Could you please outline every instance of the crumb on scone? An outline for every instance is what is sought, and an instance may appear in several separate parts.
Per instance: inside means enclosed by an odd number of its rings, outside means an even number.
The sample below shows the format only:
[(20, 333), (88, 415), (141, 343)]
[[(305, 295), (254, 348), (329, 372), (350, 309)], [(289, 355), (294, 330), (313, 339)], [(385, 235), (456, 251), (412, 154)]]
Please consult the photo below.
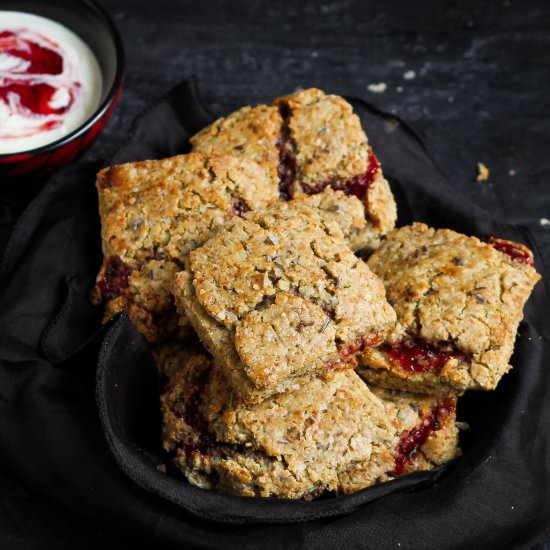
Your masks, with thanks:
[(352, 367), (354, 358), (360, 351), (381, 341), (394, 326), (395, 314), (386, 300), (383, 286), (362, 260), (358, 259), (347, 246), (339, 224), (305, 203), (279, 203), (261, 211), (252, 211), (227, 223), (223, 230), (186, 258), (186, 269), (175, 277), (174, 293), (179, 311), (191, 322), (203, 344), (226, 370), (228, 378), (241, 398), (256, 401), (288, 389), (328, 370)]
[(131, 163), (111, 167), (98, 172), (97, 183), (102, 230), (103, 262), (92, 296), (96, 303), (105, 302), (107, 319), (120, 310), (127, 310), (132, 320), (149, 342), (157, 342), (175, 334), (178, 327), (170, 291), (175, 273), (183, 268), (182, 259), (186, 254), (209, 238), (230, 218), (242, 215), (249, 210), (265, 206), (277, 199), (278, 191), (260, 167), (252, 161), (226, 156), (207, 157), (199, 152), (170, 158)]
[(383, 345), (364, 351), (360, 359), (360, 373), (370, 384), (422, 393), (462, 392), (468, 389), (494, 389), (501, 378), (509, 369), (517, 328), (523, 316), (523, 307), (540, 276), (534, 269), (531, 251), (523, 245), (493, 238), (486, 242), (445, 229), (433, 229), (423, 224), (417, 223), (392, 231), (381, 246), (368, 260), (368, 265), (382, 280), (386, 288), (388, 300), (395, 310), (399, 327)]
[(396, 220), (396, 205), (388, 183), (384, 177), (380, 165), (361, 126), (361, 122), (348, 102), (339, 96), (327, 94), (317, 89), (306, 89), (275, 100), (272, 106), (245, 107), (217, 121), (191, 138), (193, 149), (210, 154), (215, 153), (232, 154), (252, 159), (260, 163), (279, 188), (281, 199), (288, 200), (307, 194), (311, 195), (319, 193), (328, 187), (341, 191), (361, 204), (370, 231), (365, 234), (368, 238), (361, 248), (372, 250), (378, 243), (378, 238), (393, 228)]
[(457, 430), (455, 426), (455, 399), (449, 398), (444, 403), (432, 398), (368, 388), (353, 371), (336, 371), (331, 377), (313, 379), (308, 386), (272, 397), (259, 404), (251, 405), (239, 402), (222, 371), (204, 354), (185, 355), (161, 401), (163, 417), (163, 445), (190, 483), (206, 489), (217, 489), (235, 495), (311, 499), (325, 492), (350, 493), (406, 473), (431, 469), (457, 456)]

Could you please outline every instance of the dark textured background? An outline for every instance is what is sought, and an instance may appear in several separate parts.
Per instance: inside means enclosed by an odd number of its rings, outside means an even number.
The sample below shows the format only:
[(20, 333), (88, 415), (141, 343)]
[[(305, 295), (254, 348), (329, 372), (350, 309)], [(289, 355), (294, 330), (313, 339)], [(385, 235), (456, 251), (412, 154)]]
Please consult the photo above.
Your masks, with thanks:
[[(510, 221), (528, 225), (537, 238), (543, 260), (550, 265), (550, 226), (540, 222), (550, 217), (550, 2), (510, 0), (466, 2), (342, 1), (312, 2), (237, 1), (103, 0), (122, 33), (126, 48), (128, 69), (124, 95), (103, 136), (86, 156), (88, 160), (108, 158), (126, 138), (133, 117), (183, 78), (195, 73), (205, 103), (215, 114), (224, 114), (244, 103), (266, 101), (300, 87), (318, 86), (333, 93), (363, 97), (378, 107), (399, 116), (415, 128), (454, 187), (486, 209)], [(0, 549), (49, 548), (121, 548), (130, 544), (111, 533), (111, 526), (90, 524), (42, 500), (32, 490), (3, 472), (0, 476)], [(489, 182), (476, 182), (476, 163), (482, 161), (491, 171)], [(368, 85), (382, 83), (386, 85), (384, 93), (369, 92)], [(69, 536), (63, 547), (58, 544), (60, 530)], [(414, 70), (414, 79), (403, 76)]]

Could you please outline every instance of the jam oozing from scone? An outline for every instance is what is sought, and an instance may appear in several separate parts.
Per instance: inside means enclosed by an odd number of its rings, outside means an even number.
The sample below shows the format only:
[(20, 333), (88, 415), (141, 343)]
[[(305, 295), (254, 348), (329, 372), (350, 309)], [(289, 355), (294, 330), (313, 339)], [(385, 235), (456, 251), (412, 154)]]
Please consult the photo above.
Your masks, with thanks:
[(525, 247), (516, 243), (502, 239), (499, 239), (493, 236), (488, 236), (487, 242), (492, 245), (496, 249), (506, 254), (516, 261), (530, 265), (534, 265), (534, 260), (529, 250)]
[(201, 394), (210, 372), (209, 368), (200, 373), (197, 383), (197, 387), (193, 394), (188, 398), (184, 405), (184, 410), (182, 415), (182, 419), (191, 429), (194, 436), (192, 441), (182, 441), (181, 447), (185, 454), (187, 460), (191, 460), (194, 454), (208, 454), (215, 445), (215, 439), (209, 432), (206, 420), (199, 409), (202, 401)]
[(380, 165), (372, 150), (369, 154), (369, 163), (366, 171), (362, 174), (343, 180), (329, 179), (313, 185), (303, 184), (304, 192), (311, 195), (322, 192), (325, 188), (329, 186), (336, 190), (341, 190), (347, 195), (353, 195), (361, 199), (365, 197), (368, 189), (373, 182), (380, 168)]
[(185, 412), (183, 418), (186, 424), (190, 426), (197, 437), (193, 443), (182, 443), (182, 448), (188, 460), (196, 453), (203, 454), (208, 454), (210, 450), (214, 447), (215, 441), (212, 435), (208, 432), (207, 423), (203, 416), (199, 410), (201, 399), (198, 391), (187, 401)]
[(454, 404), (450, 398), (445, 401), (438, 403), (432, 410), (428, 416), (424, 417), (420, 423), (413, 430), (403, 433), (397, 447), (397, 451), (395, 459), (395, 467), (392, 476), (398, 476), (403, 474), (408, 464), (413, 461), (415, 456), (431, 434), (440, 429), (444, 420), (453, 412)]
[(457, 350), (443, 350), (421, 340), (406, 340), (393, 345), (385, 349), (386, 354), (403, 369), (410, 372), (431, 372), (435, 374), (439, 374), (449, 359), (456, 358), (462, 361), (467, 361), (468, 357), (463, 353)]
[(241, 199), (234, 199), (232, 206), (232, 213), (240, 217), (242, 217), (249, 209), (246, 203)]
[(367, 335), (360, 338), (354, 342), (341, 349), (336, 360), (328, 364), (327, 370), (334, 370), (350, 366), (350, 367), (354, 366), (353, 360), (356, 356), (364, 351), (368, 348), (376, 345), (380, 342), (380, 338), (376, 335)]
[(111, 300), (121, 295), (124, 289), (128, 287), (128, 278), (132, 270), (117, 256), (111, 256), (107, 262), (104, 274), (98, 284), (103, 300)]
[(369, 154), (369, 163), (366, 171), (364, 174), (350, 178), (341, 182), (337, 182), (331, 185), (336, 190), (342, 190), (347, 195), (353, 195), (361, 199), (364, 197), (368, 189), (373, 182), (380, 168), (380, 165), (372, 150)]
[(290, 131), (288, 127), (288, 121), (290, 114), (287, 106), (283, 105), (279, 109), (283, 122), (281, 136), (277, 143), (279, 151), (279, 163), (278, 167), (279, 185), (279, 190), (280, 198), (284, 200), (290, 200), (292, 197), (292, 188), (296, 175), (296, 161), (290, 141)]

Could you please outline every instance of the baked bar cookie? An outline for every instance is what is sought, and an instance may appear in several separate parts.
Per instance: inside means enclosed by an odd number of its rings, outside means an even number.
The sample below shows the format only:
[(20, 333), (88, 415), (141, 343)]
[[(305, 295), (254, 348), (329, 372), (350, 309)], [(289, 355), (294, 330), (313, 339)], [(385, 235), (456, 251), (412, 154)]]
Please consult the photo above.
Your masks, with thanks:
[(387, 181), (357, 117), (348, 102), (339, 96), (326, 94), (319, 89), (307, 89), (275, 100), (272, 106), (245, 107), (225, 118), (221, 118), (191, 138), (192, 149), (210, 154), (216, 153), (231, 154), (255, 160), (262, 165), (267, 175), (279, 186), (281, 199), (287, 200), (304, 194), (313, 195), (328, 187), (339, 190), (355, 198), (361, 204), (369, 231), (363, 234), (362, 248), (373, 250), (378, 246), (380, 235), (385, 234), (394, 227), (396, 218), (395, 202)]
[(92, 296), (96, 303), (105, 302), (107, 319), (120, 310), (127, 310), (133, 322), (150, 343), (160, 341), (177, 332), (177, 322), (170, 291), (175, 273), (183, 268), (182, 258), (190, 251), (208, 239), (229, 219), (241, 215), (248, 210), (263, 207), (277, 199), (277, 187), (265, 175), (262, 169), (254, 162), (228, 156), (207, 157), (199, 152), (165, 159), (130, 163), (103, 169), (97, 176), (104, 260)]
[(203, 344), (224, 367), (231, 384), (242, 399), (257, 401), (297, 386), (326, 371), (351, 366), (354, 358), (360, 351), (381, 341), (395, 323), (395, 313), (385, 299), (384, 287), (362, 260), (358, 259), (347, 246), (340, 225), (301, 201), (277, 204), (262, 211), (254, 211), (229, 221), (222, 231), (186, 257), (186, 270), (176, 275), (174, 293), (179, 311), (190, 321)]
[(217, 489), (235, 495), (311, 499), (327, 491), (349, 493), (409, 472), (430, 469), (457, 456), (457, 430), (455, 426), (455, 401), (449, 397), (444, 403), (430, 397), (419, 397), (380, 390), (371, 391), (353, 371), (337, 371), (330, 377), (313, 379), (306, 387), (272, 397), (260, 404), (248, 405), (238, 401), (221, 369), (212, 366), (212, 361), (200, 353), (184, 359), (162, 399), (164, 448), (171, 453), (175, 464), (190, 482), (204, 489)]
[(462, 392), (468, 389), (493, 390), (501, 378), (509, 369), (517, 327), (523, 316), (523, 306), (540, 277), (534, 269), (532, 252), (523, 245), (495, 239), (486, 242), (445, 229), (432, 229), (420, 222), (393, 231), (384, 243), (368, 260), (369, 267), (381, 278), (386, 288), (388, 300), (396, 310), (399, 329), (384, 345), (364, 351), (360, 359), (360, 373), (370, 383), (386, 387), (431, 393)]

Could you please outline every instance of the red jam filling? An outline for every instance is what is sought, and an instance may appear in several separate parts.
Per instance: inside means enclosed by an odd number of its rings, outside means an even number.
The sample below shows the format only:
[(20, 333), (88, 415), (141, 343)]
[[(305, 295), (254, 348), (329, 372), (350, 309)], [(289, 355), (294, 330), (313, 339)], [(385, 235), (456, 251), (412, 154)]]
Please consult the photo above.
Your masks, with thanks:
[(185, 401), (183, 413), (181, 416), (182, 420), (191, 428), (193, 433), (192, 442), (186, 441), (182, 442), (181, 448), (182, 448), (188, 461), (192, 459), (193, 455), (198, 453), (203, 454), (208, 454), (215, 444), (215, 438), (209, 433), (207, 421), (199, 410), (202, 401), (201, 397), (202, 391), (210, 373), (210, 369), (205, 369), (199, 375), (195, 392)]
[(467, 356), (463, 353), (456, 350), (441, 350), (426, 342), (416, 340), (400, 342), (386, 349), (387, 355), (394, 361), (398, 363), (400, 367), (409, 372), (430, 372), (439, 374), (448, 360), (453, 357), (463, 360), (467, 360)]
[(454, 408), (454, 403), (452, 399), (448, 399), (444, 402), (440, 402), (435, 406), (427, 417), (423, 418), (420, 424), (410, 431), (403, 433), (398, 444), (395, 460), (395, 468), (392, 474), (394, 476), (398, 476), (403, 474), (408, 464), (413, 461), (415, 456), (430, 435), (440, 429), (443, 422), (452, 412)]
[(347, 195), (352, 195), (361, 199), (365, 196), (368, 189), (373, 182), (380, 168), (380, 165), (372, 150), (369, 154), (369, 163), (366, 172), (360, 175), (340, 181), (331, 179), (320, 182), (314, 185), (310, 185), (304, 184), (304, 192), (311, 195), (322, 192), (328, 185), (334, 189), (343, 191)]
[(232, 209), (232, 213), (240, 217), (242, 217), (249, 209), (246, 203), (241, 199), (237, 199), (233, 202)]
[[(10, 70), (12, 78), (5, 78), (0, 80), (0, 100), (21, 115), (61, 115), (70, 109), (74, 101), (74, 93), (68, 89), (69, 100), (65, 106), (56, 109), (50, 106), (52, 98), (59, 89), (45, 82), (41, 82), (36, 78), (18, 78), (23, 75), (60, 75), (63, 70), (63, 57), (54, 50), (22, 37), (16, 32), (3, 30), (0, 34), (0, 54), (22, 60), (21, 67), (17, 66)], [(60, 122), (50, 122), (48, 128), (41, 128), (41, 130), (51, 129), (52, 124), (60, 125)]]
[(354, 360), (355, 356), (364, 351), (368, 348), (377, 345), (380, 341), (379, 337), (375, 335), (368, 335), (360, 338), (339, 351), (338, 358), (332, 362), (327, 364), (327, 369), (329, 370), (342, 368), (349, 365)]
[(364, 197), (368, 189), (373, 182), (380, 168), (380, 165), (372, 150), (369, 154), (369, 162), (367, 170), (364, 174), (348, 179), (342, 182), (337, 182), (331, 185), (335, 190), (342, 190), (347, 195), (353, 195), (361, 199)]
[(98, 284), (102, 296), (104, 300), (111, 300), (121, 295), (124, 289), (128, 287), (128, 278), (131, 272), (131, 270), (119, 257), (113, 256), (108, 259), (105, 272)]
[(295, 179), (296, 173), (296, 163), (293, 155), (287, 142), (280, 141), (278, 145), (279, 149), (279, 156), (278, 175), (280, 180), (279, 187), (279, 191), (281, 199), (286, 200), (290, 200), (292, 197), (292, 185)]
[(516, 261), (530, 265), (534, 265), (534, 260), (530, 253), (525, 249), (510, 241), (499, 239), (493, 236), (489, 236), (487, 242), (492, 245), (496, 249), (506, 254)]
[(192, 444), (184, 442), (182, 446), (187, 459), (190, 460), (194, 454), (198, 453), (203, 454), (208, 454), (215, 444), (215, 439), (208, 431), (208, 425), (206, 420), (199, 409), (201, 402), (200, 389), (187, 400), (185, 407), (185, 411), (182, 417), (184, 422), (191, 427), (196, 438), (194, 439)]

